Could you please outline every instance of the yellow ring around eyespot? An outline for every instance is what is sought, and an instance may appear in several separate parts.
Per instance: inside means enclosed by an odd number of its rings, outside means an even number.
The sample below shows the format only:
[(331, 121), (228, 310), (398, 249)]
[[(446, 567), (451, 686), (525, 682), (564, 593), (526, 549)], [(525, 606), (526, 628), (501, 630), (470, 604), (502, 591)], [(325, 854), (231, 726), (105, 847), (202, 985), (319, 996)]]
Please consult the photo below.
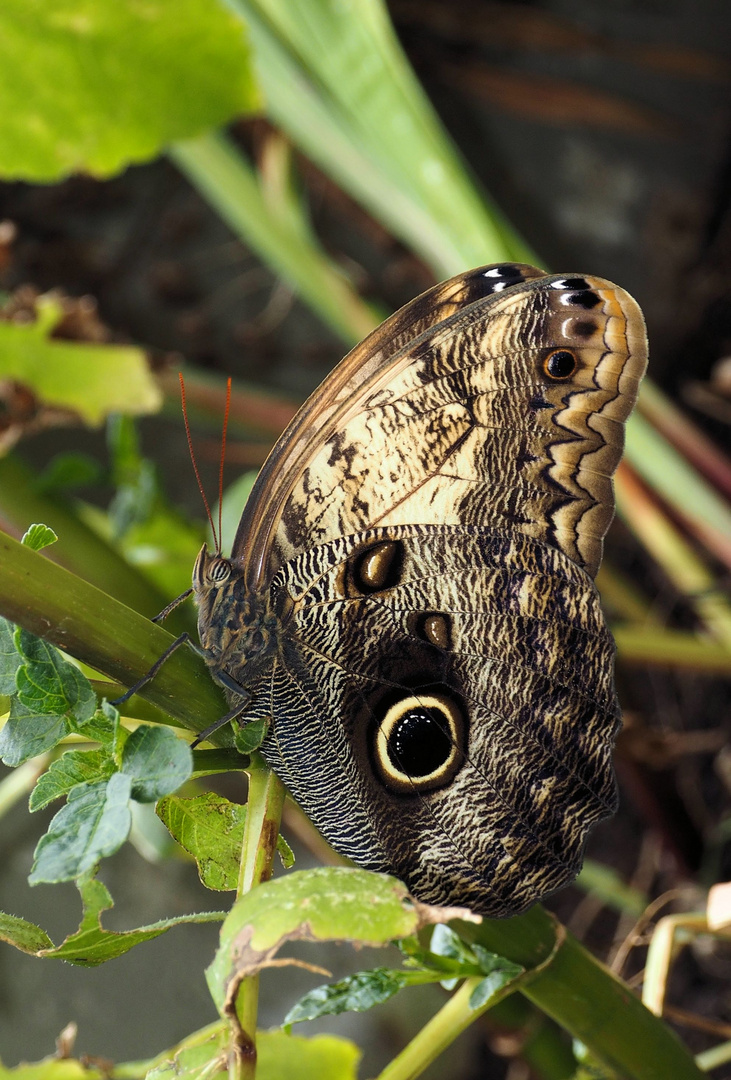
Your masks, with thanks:
[[(408, 794), (431, 790), (445, 785), (456, 772), (464, 757), (463, 745), (464, 739), (464, 719), (461, 711), (452, 699), (443, 694), (427, 693), (422, 695), (410, 695), (399, 700), (388, 709), (379, 727), (376, 738), (375, 753), (376, 762), (384, 782), (393, 790)], [(398, 721), (411, 710), (417, 708), (437, 711), (447, 721), (451, 748), (449, 756), (433, 772), (417, 777), (410, 777), (393, 763), (388, 751), (388, 742)]]

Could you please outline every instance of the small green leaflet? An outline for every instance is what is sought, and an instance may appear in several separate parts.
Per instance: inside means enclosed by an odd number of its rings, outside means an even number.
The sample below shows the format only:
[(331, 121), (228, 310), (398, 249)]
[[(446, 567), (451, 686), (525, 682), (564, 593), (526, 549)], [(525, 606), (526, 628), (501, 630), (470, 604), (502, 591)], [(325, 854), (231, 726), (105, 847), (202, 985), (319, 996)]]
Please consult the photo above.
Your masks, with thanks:
[(258, 749), (266, 736), (270, 726), (270, 718), (263, 717), (235, 728), (234, 740), (237, 750), (242, 754), (250, 754)]
[(131, 779), (131, 796), (139, 802), (153, 802), (174, 791), (190, 777), (193, 765), (192, 753), (188, 745), (168, 728), (140, 725), (126, 740), (122, 754), (122, 773)]
[(35, 551), (39, 551), (48, 546), (58, 541), (58, 535), (49, 527), (43, 524), (36, 523), (29, 526), (22, 538), (21, 543)]
[[(188, 798), (173, 795), (158, 802), (156, 812), (174, 838), (196, 861), (201, 881), (208, 888), (221, 891), (237, 889), (246, 812), (246, 807), (232, 802), (213, 792), (209, 792)], [(289, 868), (295, 859), (281, 835), (276, 844), (284, 867)]]

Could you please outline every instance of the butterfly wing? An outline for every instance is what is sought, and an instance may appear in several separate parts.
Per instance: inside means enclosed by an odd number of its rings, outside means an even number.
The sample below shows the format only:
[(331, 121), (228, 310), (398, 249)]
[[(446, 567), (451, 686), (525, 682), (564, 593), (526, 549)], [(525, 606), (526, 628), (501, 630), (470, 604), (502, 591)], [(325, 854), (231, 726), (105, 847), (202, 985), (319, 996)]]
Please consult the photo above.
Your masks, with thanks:
[(272, 715), (272, 731), (261, 749), (329, 842), (362, 865), (398, 873), (423, 900), (467, 904), (490, 916), (513, 913), (570, 880), (578, 870), (587, 830), (616, 805), (610, 754), (619, 716), (613, 685), (613, 646), (592, 581), (613, 509), (611, 478), (622, 451), (623, 428), (647, 360), (643, 321), (636, 304), (625, 292), (599, 278), (546, 276), (531, 268), (493, 267), (471, 272), (414, 302), (349, 355), (308, 402), (266, 465), (237, 535), (234, 557), (250, 568), (249, 587), (269, 591), (283, 617), (278, 650), (270, 668), (251, 683), (235, 671), (253, 693), (251, 716)]
[[(611, 479), (623, 449), (623, 424), (632, 408), (647, 359), (644, 323), (638, 304), (623, 290), (599, 278), (544, 275), (535, 268), (511, 264), (477, 269), (434, 288), (401, 310), (351, 352), (306, 403), (265, 464), (242, 518), (232, 554), (244, 567), (251, 589), (261, 588), (284, 562), (317, 543), (384, 524), (445, 523), (507, 526), (558, 546), (593, 575), (600, 564), (603, 537), (614, 513)], [(558, 356), (557, 377), (550, 374), (551, 361)], [(574, 370), (560, 366), (574, 356)]]

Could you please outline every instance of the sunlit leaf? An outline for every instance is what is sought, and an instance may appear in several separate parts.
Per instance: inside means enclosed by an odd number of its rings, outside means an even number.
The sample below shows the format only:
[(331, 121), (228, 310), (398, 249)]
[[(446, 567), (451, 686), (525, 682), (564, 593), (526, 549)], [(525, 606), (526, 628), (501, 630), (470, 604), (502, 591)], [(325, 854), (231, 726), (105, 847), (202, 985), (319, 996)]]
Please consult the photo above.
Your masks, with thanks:
[(113, 174), (129, 163), (151, 159), (168, 143), (220, 125), (257, 104), (257, 96), (250, 73), (244, 27), (221, 4), (198, 0), (136, 0), (121, 4), (110, 0), (5, 0), (0, 11), (0, 65), (4, 73), (0, 89), (0, 143), (3, 147), (2, 174), (7, 179), (50, 181), (79, 170), (102, 176)]

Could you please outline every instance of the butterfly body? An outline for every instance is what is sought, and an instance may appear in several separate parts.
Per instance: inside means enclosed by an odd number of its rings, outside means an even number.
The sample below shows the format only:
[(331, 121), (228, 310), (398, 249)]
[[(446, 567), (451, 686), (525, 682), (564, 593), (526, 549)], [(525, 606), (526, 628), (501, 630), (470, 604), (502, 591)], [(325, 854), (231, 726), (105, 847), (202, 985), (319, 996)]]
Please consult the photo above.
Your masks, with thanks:
[(576, 876), (588, 829), (616, 807), (611, 752), (620, 717), (613, 685), (613, 645), (592, 579), (613, 509), (611, 477), (621, 454), (623, 428), (647, 359), (640, 310), (627, 294), (601, 279), (558, 277), (513, 264), (478, 269), (434, 288), (391, 318), (345, 359), (307, 402), (266, 462), (245, 510), (230, 559), (201, 552), (194, 575), (203, 653), (233, 701), (251, 695), (245, 718), (272, 717), (262, 753), (331, 844), (361, 865), (398, 874), (423, 901), (465, 904), (487, 915), (513, 914)]

